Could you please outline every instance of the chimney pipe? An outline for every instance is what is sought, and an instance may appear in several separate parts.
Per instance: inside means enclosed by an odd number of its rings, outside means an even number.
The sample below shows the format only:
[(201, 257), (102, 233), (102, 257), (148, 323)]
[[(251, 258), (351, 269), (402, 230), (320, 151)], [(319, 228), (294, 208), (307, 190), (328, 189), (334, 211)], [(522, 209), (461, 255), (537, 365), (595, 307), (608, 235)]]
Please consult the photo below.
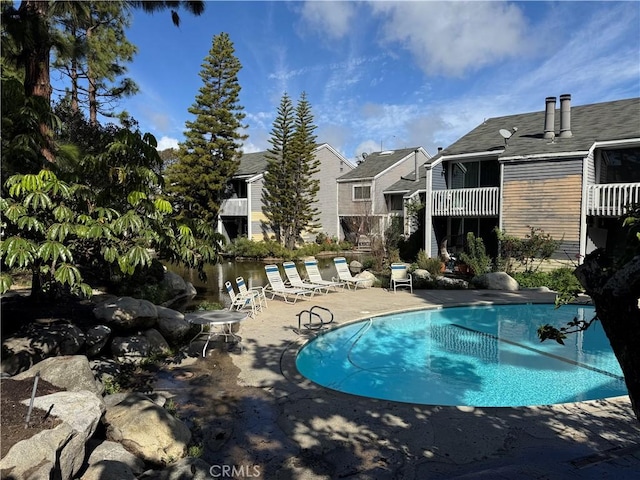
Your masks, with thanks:
[(544, 139), (553, 139), (555, 136), (555, 113), (556, 97), (546, 97), (545, 101), (546, 105), (545, 115), (544, 132)]
[(418, 149), (416, 149), (415, 151), (414, 149), (414, 153), (415, 173), (415, 182), (418, 182), (419, 180), (419, 174), (418, 155)]
[(560, 121), (560, 131), (559, 136), (562, 138), (567, 138), (572, 137), (571, 126), (571, 94), (561, 94), (560, 97), (560, 112), (561, 116)]

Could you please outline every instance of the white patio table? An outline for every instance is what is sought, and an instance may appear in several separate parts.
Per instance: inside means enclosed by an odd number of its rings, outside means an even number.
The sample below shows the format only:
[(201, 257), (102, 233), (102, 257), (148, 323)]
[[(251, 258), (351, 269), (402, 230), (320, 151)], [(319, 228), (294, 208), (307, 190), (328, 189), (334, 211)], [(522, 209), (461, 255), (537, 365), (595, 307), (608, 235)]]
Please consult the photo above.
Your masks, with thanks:
[[(189, 323), (200, 326), (200, 330), (189, 343), (189, 345), (197, 338), (203, 334), (207, 334), (207, 339), (202, 351), (202, 356), (205, 356), (206, 349), (213, 336), (223, 336), (226, 343), (230, 337), (236, 340), (242, 352), (241, 338), (232, 331), (232, 325), (237, 324), (249, 317), (247, 313), (243, 312), (224, 310), (210, 310), (212, 311), (195, 312), (186, 314), (185, 318)], [(210, 326), (208, 332), (204, 331), (206, 326)]]

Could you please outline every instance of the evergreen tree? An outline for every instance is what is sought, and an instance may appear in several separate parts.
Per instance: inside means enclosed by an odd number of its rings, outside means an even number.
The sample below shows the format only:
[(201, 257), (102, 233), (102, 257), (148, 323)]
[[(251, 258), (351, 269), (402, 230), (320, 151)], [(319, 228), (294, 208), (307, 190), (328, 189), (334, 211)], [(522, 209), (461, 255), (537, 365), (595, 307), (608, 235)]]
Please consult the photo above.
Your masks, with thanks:
[(288, 195), (292, 190), (291, 180), (287, 174), (286, 160), (290, 157), (289, 152), (292, 147), (294, 128), (294, 111), (292, 102), (289, 96), (285, 93), (281, 99), (277, 116), (274, 122), (269, 142), (272, 146), (267, 152), (267, 170), (265, 174), (262, 195), (263, 213), (267, 219), (267, 225), (274, 234), (277, 242), (281, 243), (283, 238), (283, 229), (289, 220), (285, 214), (291, 210), (294, 198)]
[(318, 210), (315, 206), (319, 189), (319, 180), (312, 178), (319, 170), (319, 163), (314, 154), (316, 146), (314, 131), (316, 127), (313, 123), (311, 108), (304, 92), (300, 98), (294, 111), (290, 98), (285, 94), (282, 98), (270, 141), (273, 147), (269, 150), (267, 170), (263, 192), (263, 211), (271, 229), (276, 234), (276, 239), (292, 250), (300, 239), (303, 231), (317, 227)]
[(222, 33), (213, 38), (212, 47), (202, 66), (200, 74), (203, 84), (189, 112), (196, 116), (195, 120), (186, 122), (185, 142), (179, 145), (178, 161), (167, 170), (168, 190), (175, 196), (180, 208), (178, 218), (190, 219), (201, 218), (211, 224), (216, 222), (222, 198), (227, 182), (237, 169), (238, 160), (241, 155), (241, 142), (247, 137), (239, 132), (245, 126), (241, 123), (245, 115), (239, 102), (240, 85), (237, 77), (242, 65), (234, 55), (234, 47), (227, 33)]
[(285, 241), (288, 248), (292, 248), (300, 238), (302, 232), (309, 229), (318, 228), (318, 209), (315, 205), (320, 186), (319, 180), (313, 176), (320, 171), (320, 162), (315, 155), (316, 144), (315, 127), (311, 107), (303, 91), (296, 108), (295, 131), (293, 139), (292, 160), (293, 167), (292, 171), (295, 196), (294, 208), (292, 214)]
[(89, 8), (79, 14), (74, 11), (65, 13), (57, 18), (57, 23), (62, 26), (62, 34), (65, 41), (61, 48), (56, 48), (57, 57), (53, 66), (70, 79), (71, 86), (68, 90), (73, 111), (78, 111), (81, 105), (87, 108), (91, 124), (96, 125), (98, 113), (107, 116), (115, 116), (112, 105), (122, 97), (132, 95), (137, 92), (137, 85), (130, 78), (122, 78), (127, 70), (123, 63), (132, 61), (137, 49), (125, 37), (125, 28), (130, 25), (130, 14), (123, 1), (103, 2), (88, 2)]
[[(52, 47), (63, 45), (52, 26), (55, 19), (68, 14), (79, 18), (86, 18), (87, 2), (72, 2), (40, 0), (22, 0), (17, 9), (13, 2), (2, 2), (2, 26), (3, 63), (7, 60), (22, 70), (23, 77), (24, 93), (26, 98), (39, 97), (45, 105), (50, 105), (51, 96), (50, 67), (50, 55)], [(183, 8), (195, 15), (201, 15), (204, 10), (204, 2), (200, 0), (196, 1), (139, 1), (129, 0), (122, 4), (123, 8), (139, 8), (148, 13), (169, 9), (174, 25), (179, 26), (180, 18), (176, 8)], [(43, 122), (39, 125), (44, 142), (40, 147), (40, 153), (48, 162), (55, 162), (55, 146), (52, 141), (50, 126)]]

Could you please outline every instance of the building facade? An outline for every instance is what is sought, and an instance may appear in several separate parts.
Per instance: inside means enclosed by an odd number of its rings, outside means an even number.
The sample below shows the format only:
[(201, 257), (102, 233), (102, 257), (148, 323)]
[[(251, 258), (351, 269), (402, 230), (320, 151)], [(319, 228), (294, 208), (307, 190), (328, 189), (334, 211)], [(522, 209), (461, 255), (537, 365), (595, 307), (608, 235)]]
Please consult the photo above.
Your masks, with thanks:
[[(218, 229), (229, 241), (242, 236), (258, 241), (270, 238), (272, 233), (266, 224), (266, 218), (262, 211), (262, 196), (264, 184), (264, 175), (267, 169), (267, 151), (245, 154), (241, 157), (239, 168), (229, 183), (225, 199), (222, 203), (219, 214)], [(312, 241), (318, 233), (323, 232), (328, 236), (343, 239), (345, 234), (341, 231), (338, 210), (337, 178), (352, 170), (354, 166), (332, 147), (325, 143), (316, 147), (315, 154), (320, 162), (319, 172), (314, 175), (320, 186), (315, 206), (319, 211), (319, 222), (321, 228), (313, 232), (306, 232), (304, 236), (306, 241)]]
[(498, 228), (509, 235), (524, 238), (532, 228), (540, 229), (561, 242), (554, 259), (575, 262), (596, 248), (615, 249), (620, 241), (620, 218), (628, 204), (640, 203), (640, 99), (636, 98), (572, 107), (570, 95), (560, 95), (559, 108), (556, 97), (547, 97), (543, 111), (487, 119), (483, 123), (429, 160), (424, 166), (424, 190), (418, 188), (405, 194), (405, 199), (425, 192), (425, 251), (431, 256), (436, 256), (445, 240), (450, 254), (463, 249), (467, 232), (471, 232), (483, 238), (491, 254), (496, 252), (497, 244), (494, 228)]

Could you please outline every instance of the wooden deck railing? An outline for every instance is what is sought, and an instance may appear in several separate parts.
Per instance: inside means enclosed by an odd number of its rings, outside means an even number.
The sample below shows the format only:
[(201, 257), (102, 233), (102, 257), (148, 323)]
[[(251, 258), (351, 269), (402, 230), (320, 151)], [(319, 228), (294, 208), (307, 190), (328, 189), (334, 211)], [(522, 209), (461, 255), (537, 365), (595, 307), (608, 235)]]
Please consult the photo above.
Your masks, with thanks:
[(613, 184), (596, 184), (587, 186), (587, 200), (588, 198), (587, 211), (588, 215), (607, 217), (617, 217), (623, 215), (626, 211), (626, 207), (632, 204), (636, 204), (640, 203), (640, 183), (617, 183)]
[(499, 187), (481, 187), (479, 188), (440, 190), (434, 191), (432, 195), (432, 214), (435, 216), (497, 216), (499, 213)]

